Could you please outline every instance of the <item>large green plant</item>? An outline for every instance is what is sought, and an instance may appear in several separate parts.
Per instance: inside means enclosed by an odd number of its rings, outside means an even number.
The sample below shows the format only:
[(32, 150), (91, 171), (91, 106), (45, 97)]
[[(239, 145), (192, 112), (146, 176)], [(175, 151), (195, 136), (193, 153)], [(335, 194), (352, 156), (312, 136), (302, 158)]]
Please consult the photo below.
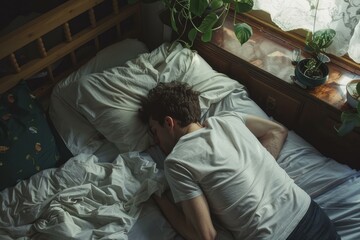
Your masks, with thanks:
[[(224, 24), (226, 17), (232, 8), (234, 11), (234, 24), (233, 29), (237, 38), (241, 44), (245, 43), (252, 36), (252, 29), (247, 23), (240, 23), (236, 21), (237, 14), (251, 11), (254, 5), (253, 0), (162, 0), (166, 8), (170, 14), (170, 21), (172, 29), (179, 34), (178, 40), (183, 41), (189, 47), (191, 47), (197, 35), (200, 34), (202, 41), (207, 42), (211, 41), (213, 31)], [(184, 34), (187, 34), (187, 38), (184, 38)]]
[[(342, 122), (341, 126), (337, 129), (336, 129), (339, 135), (342, 136), (343, 136), (349, 133), (356, 127), (360, 127), (360, 102), (359, 100), (356, 109), (352, 111), (346, 111), (342, 112), (341, 117), (341, 122)], [(357, 99), (359, 99), (360, 93), (360, 83), (357, 83), (356, 87)]]

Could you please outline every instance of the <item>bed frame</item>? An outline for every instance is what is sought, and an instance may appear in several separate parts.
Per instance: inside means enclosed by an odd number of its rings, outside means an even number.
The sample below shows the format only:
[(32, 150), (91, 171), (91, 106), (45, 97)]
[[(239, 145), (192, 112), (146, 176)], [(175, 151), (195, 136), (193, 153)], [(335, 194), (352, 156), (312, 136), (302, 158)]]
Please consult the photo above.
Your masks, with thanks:
[[(129, 5), (125, 1), (117, 0), (83, 0), (79, 1), (68, 1), (45, 13), (6, 35), (0, 38), (0, 64), (9, 66), (9, 71), (1, 74), (0, 81), (0, 94), (14, 86), (21, 80), (27, 80), (35, 95), (39, 98), (47, 97), (51, 91), (52, 87), (60, 80), (75, 70), (88, 60), (103, 48), (119, 40), (126, 38), (140, 38), (141, 28), (141, 24), (140, 3)], [(37, 48), (38, 56), (23, 56), (24, 52), (17, 53), (27, 47), (33, 47)], [(55, 44), (51, 41), (47, 42), (51, 35), (59, 31), (63, 38), (58, 40)], [(19, 61), (24, 58), (29, 60), (25, 62)]]

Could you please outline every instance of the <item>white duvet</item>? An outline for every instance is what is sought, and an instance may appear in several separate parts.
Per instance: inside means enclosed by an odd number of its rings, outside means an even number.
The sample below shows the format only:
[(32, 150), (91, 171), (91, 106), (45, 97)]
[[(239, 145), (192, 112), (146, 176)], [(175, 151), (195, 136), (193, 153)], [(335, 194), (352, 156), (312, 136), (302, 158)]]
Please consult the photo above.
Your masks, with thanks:
[(132, 152), (117, 156), (112, 163), (99, 163), (94, 155), (81, 154), (71, 159), (62, 168), (45, 170), (20, 183), (13, 188), (6, 189), (0, 193), (0, 239), (89, 239), (127, 239), (127, 233), (136, 221), (141, 209), (141, 203), (145, 202), (155, 191), (162, 192), (166, 186), (163, 175), (156, 167), (150, 156), (145, 153)]

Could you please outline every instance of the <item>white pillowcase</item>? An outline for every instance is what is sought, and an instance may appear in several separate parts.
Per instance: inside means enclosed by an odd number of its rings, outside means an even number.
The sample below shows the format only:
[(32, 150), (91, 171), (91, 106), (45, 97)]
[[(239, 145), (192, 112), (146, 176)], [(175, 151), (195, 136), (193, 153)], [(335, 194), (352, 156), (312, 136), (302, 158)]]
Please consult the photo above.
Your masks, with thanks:
[(121, 152), (140, 151), (146, 150), (152, 143), (152, 139), (148, 133), (148, 127), (139, 121), (138, 111), (141, 106), (141, 99), (145, 98), (149, 90), (156, 86), (160, 82), (165, 82), (176, 81), (185, 82), (192, 86), (195, 90), (200, 92), (200, 104), (203, 111), (209, 108), (211, 104), (221, 101), (225, 97), (236, 89), (245, 91), (242, 85), (226, 76), (213, 70), (199, 55), (192, 51), (183, 47), (179, 44), (170, 49), (171, 45), (164, 43), (156, 49), (149, 53), (140, 54), (138, 58), (126, 62), (123, 66), (111, 68), (99, 73), (84, 76), (71, 91), (67, 93), (67, 102), (75, 108), (101, 133), (111, 142), (114, 143)]
[(102, 143), (102, 134), (92, 125), (88, 121), (84, 116), (80, 114), (76, 108), (66, 100), (70, 97), (74, 97), (77, 93), (73, 91), (74, 87), (78, 84), (78, 80), (85, 75), (97, 72), (101, 72), (106, 69), (124, 64), (127, 60), (135, 58), (142, 53), (148, 52), (146, 45), (142, 42), (136, 39), (125, 39), (100, 51), (87, 63), (57, 84), (54, 88), (51, 97), (49, 112), (50, 117), (56, 129), (73, 155), (83, 152), (84, 153), (93, 153)]
[[(70, 150), (74, 155), (81, 152), (92, 153), (98, 149), (103, 141), (102, 136), (116, 145), (120, 152), (139, 151), (146, 150), (152, 143), (152, 139), (148, 133), (148, 127), (139, 121), (138, 111), (141, 106), (141, 99), (145, 98), (148, 92), (160, 82), (178, 81), (187, 83), (200, 93), (200, 105), (204, 113), (212, 104), (219, 102), (234, 90), (245, 91), (243, 85), (221, 73), (214, 71), (197, 53), (183, 47), (179, 44), (175, 45), (165, 43), (149, 53), (143, 53), (120, 66), (104, 69), (112, 66), (106, 62), (115, 51), (111, 49), (93, 60), (86, 66), (74, 73), (55, 87), (52, 96), (52, 103), (51, 114), (54, 124)], [(86, 74), (96, 69), (97, 73)], [(131, 45), (125, 45), (128, 52)], [(90, 65), (91, 71), (87, 70)]]

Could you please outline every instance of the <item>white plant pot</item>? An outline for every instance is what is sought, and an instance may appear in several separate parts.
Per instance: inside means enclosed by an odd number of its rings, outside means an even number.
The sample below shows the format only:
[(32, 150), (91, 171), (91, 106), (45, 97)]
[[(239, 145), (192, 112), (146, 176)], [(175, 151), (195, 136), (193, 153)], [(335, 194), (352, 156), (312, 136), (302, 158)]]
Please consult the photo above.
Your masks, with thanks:
[(356, 88), (357, 83), (359, 83), (360, 81), (360, 79), (356, 79), (351, 81), (346, 85), (347, 98), (347, 102), (351, 107), (356, 108), (360, 99), (360, 97), (357, 93)]

